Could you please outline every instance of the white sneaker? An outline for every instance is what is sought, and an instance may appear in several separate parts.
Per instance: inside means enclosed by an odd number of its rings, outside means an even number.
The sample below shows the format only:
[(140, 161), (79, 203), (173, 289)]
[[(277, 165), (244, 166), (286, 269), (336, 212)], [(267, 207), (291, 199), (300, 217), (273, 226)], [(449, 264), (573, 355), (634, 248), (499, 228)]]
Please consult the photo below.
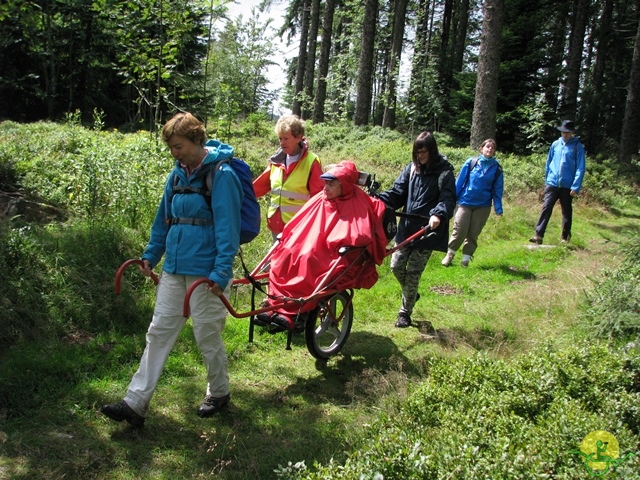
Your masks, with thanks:
[(455, 255), (455, 252), (451, 252), (449, 251), (443, 259), (441, 263), (443, 266), (448, 267), (451, 263)]

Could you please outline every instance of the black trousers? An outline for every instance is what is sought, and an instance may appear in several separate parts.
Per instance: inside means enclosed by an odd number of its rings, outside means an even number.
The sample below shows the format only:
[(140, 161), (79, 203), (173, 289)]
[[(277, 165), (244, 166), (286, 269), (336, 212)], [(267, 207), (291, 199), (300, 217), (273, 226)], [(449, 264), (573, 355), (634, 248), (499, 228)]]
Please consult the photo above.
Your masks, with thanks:
[(568, 240), (571, 234), (572, 220), (572, 202), (571, 189), (567, 188), (560, 188), (546, 185), (544, 195), (543, 205), (540, 217), (536, 226), (536, 235), (543, 238), (555, 204), (559, 199), (562, 212), (562, 239)]

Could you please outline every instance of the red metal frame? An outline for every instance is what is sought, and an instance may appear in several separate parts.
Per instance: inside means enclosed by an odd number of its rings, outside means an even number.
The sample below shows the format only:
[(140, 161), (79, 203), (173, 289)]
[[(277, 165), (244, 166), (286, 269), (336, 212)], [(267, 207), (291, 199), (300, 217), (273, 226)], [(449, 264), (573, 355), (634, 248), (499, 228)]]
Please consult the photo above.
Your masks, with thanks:
[[(340, 262), (336, 261), (312, 294), (303, 298), (282, 298), (282, 303), (242, 313), (235, 310), (223, 293), (218, 296), (232, 316), (236, 318), (244, 318), (275, 310), (285, 305), (317, 302), (325, 298), (332, 296), (342, 290), (326, 288), (331, 282), (331, 275)], [(247, 285), (268, 278), (268, 272), (261, 272), (269, 262), (272, 252), (277, 244), (273, 245), (263, 259), (246, 278), (233, 279), (233, 285)], [(432, 235), (436, 232), (429, 232), (428, 224), (401, 243), (386, 251), (385, 257), (404, 247), (410, 243), (423, 237)], [(195, 288), (204, 283), (211, 287), (213, 283), (209, 278), (201, 278), (192, 284), (186, 292), (183, 307), (183, 315), (187, 318), (190, 314), (190, 298)], [(143, 265), (143, 261), (138, 259), (132, 259), (123, 263), (116, 273), (116, 294), (120, 293), (122, 273), (131, 264)], [(151, 278), (158, 285), (158, 278), (156, 274), (152, 272)], [(363, 250), (367, 247), (347, 247), (350, 251), (354, 248)]]

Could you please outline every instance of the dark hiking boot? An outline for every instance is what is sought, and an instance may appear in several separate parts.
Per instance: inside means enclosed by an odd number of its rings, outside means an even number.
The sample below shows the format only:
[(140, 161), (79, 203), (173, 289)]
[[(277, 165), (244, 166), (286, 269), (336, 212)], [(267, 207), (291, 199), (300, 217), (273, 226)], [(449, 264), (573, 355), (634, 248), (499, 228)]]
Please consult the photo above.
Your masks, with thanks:
[(538, 244), (538, 245), (543, 243), (543, 238), (537, 235), (529, 239), (529, 242), (536, 244)]
[(270, 330), (276, 333), (282, 331), (294, 330), (294, 323), (284, 316), (279, 314), (275, 314), (270, 319), (272, 328)]
[(269, 312), (264, 312), (259, 314), (258, 314), (254, 317), (253, 321), (254, 325), (263, 326), (268, 326), (271, 321)]
[(405, 313), (399, 313), (395, 325), (395, 327), (402, 328), (406, 328), (410, 326), (411, 326), (411, 320), (410, 316)]
[(139, 415), (132, 410), (123, 399), (121, 402), (110, 405), (104, 405), (101, 409), (102, 413), (111, 419), (120, 422), (125, 420), (135, 428), (140, 428), (144, 426), (145, 418)]
[(227, 407), (230, 401), (230, 394), (220, 397), (214, 397), (210, 395), (207, 395), (197, 411), (198, 416), (203, 418), (210, 417), (221, 411), (223, 409)]

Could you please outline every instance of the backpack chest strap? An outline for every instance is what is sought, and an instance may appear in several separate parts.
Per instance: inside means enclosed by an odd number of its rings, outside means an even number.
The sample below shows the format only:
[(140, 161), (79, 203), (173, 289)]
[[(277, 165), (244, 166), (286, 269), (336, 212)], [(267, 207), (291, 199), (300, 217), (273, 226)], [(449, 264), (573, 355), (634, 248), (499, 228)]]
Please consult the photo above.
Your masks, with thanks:
[(170, 219), (170, 225), (181, 224), (185, 224), (197, 226), (208, 226), (213, 225), (213, 219), (192, 218), (188, 218), (174, 217)]

